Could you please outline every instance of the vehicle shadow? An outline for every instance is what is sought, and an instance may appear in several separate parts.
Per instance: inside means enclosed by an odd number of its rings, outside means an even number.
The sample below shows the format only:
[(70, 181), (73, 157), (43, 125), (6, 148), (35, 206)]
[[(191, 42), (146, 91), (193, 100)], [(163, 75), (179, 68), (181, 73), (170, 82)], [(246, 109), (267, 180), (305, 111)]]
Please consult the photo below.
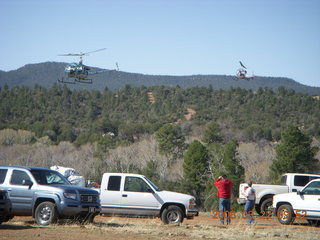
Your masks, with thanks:
[(21, 230), (32, 229), (36, 229), (43, 228), (42, 226), (38, 226), (22, 225), (15, 225), (5, 224), (1, 224), (0, 227), (0, 231), (1, 229), (6, 230)]
[(134, 224), (124, 223), (119, 223), (107, 222), (109, 223), (101, 222), (95, 222), (91, 223), (95, 226), (100, 227), (120, 227), (131, 226), (135, 226)]

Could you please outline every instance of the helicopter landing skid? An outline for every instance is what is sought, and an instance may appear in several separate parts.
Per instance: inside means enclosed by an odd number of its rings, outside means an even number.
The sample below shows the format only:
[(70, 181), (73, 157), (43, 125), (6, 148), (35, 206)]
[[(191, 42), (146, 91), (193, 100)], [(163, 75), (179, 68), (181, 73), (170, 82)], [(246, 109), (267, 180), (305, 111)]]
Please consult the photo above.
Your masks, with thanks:
[[(64, 78), (60, 78), (62, 79), (58, 79), (58, 82), (62, 83), (71, 84), (76, 84), (76, 82), (81, 83), (90, 84), (94, 83), (92, 81), (92, 79), (80, 79), (74, 78), (73, 81), (69, 81)], [(68, 79), (70, 79), (69, 77)]]
[(88, 84), (92, 84), (93, 83), (92, 79), (76, 79), (78, 78), (74, 79), (75, 81), (76, 82)]
[(58, 82), (61, 83), (73, 84), (77, 83), (75, 81), (71, 82), (73, 81), (66, 81), (65, 78), (64, 78), (59, 79), (58, 77)]

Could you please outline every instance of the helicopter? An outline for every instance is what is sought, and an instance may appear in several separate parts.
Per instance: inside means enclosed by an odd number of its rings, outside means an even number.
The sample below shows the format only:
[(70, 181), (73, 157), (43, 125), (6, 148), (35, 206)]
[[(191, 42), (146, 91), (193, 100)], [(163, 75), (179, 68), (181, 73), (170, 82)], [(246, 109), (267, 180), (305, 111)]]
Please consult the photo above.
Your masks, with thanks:
[[(76, 82), (83, 83), (92, 84), (92, 79), (87, 76), (99, 74), (105, 72), (107, 72), (107, 70), (95, 71), (94, 72), (90, 71), (90, 67), (87, 66), (83, 64), (83, 56), (89, 56), (89, 54), (100, 51), (104, 50), (107, 48), (103, 48), (94, 51), (83, 53), (82, 52), (78, 53), (61, 54), (58, 56), (77, 56), (81, 57), (79, 63), (71, 63), (66, 66), (64, 70), (64, 72), (66, 76), (65, 78), (63, 77), (60, 79), (58, 79), (58, 82), (62, 83), (75, 84)], [(116, 62), (117, 69), (118, 71), (118, 65)]]
[(252, 75), (254, 74), (250, 75), (247, 73), (247, 68), (240, 60), (239, 62), (241, 66), (240, 70), (239, 68), (236, 75), (236, 77), (239, 79), (251, 80), (252, 79), (256, 76)]

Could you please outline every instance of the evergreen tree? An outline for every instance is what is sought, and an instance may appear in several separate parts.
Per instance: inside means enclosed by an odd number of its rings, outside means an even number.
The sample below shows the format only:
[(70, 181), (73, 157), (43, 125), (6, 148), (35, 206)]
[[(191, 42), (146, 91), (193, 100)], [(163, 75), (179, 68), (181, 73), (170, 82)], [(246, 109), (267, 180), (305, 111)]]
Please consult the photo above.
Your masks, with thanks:
[(181, 130), (180, 127), (174, 126), (170, 124), (166, 124), (157, 131), (156, 131), (155, 135), (157, 140), (159, 144), (159, 148), (160, 152), (161, 153), (168, 156), (171, 155), (175, 158), (179, 158), (183, 156), (183, 152), (185, 148), (185, 137), (181, 134)]
[(220, 128), (218, 124), (216, 122), (213, 122), (209, 123), (204, 133), (203, 141), (208, 144), (210, 144), (214, 142), (219, 142), (223, 139), (219, 132), (220, 132)]
[(280, 180), (281, 174), (288, 172), (294, 172), (303, 173), (312, 172), (318, 159), (315, 159), (315, 155), (319, 148), (311, 146), (312, 139), (307, 135), (301, 132), (298, 127), (294, 126), (290, 126), (282, 131), (281, 136), (281, 140), (280, 144), (276, 148), (276, 158), (273, 162), (270, 168), (271, 175), (275, 182)]
[(187, 192), (195, 196), (200, 205), (203, 200), (203, 193), (207, 179), (207, 171), (208, 167), (209, 155), (208, 151), (205, 146), (200, 143), (200, 142), (196, 140), (191, 143), (187, 149), (184, 159), (183, 169), (184, 171), (185, 188)]

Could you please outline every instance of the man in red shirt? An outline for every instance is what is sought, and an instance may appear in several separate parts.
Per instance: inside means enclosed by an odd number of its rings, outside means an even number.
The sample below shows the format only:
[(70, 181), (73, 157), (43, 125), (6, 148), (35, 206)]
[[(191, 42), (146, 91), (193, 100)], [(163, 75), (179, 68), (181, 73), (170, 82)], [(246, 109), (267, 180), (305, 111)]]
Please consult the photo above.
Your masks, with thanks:
[(219, 198), (219, 205), (220, 217), (220, 221), (223, 225), (224, 223), (224, 218), (226, 215), (226, 220), (227, 224), (230, 224), (231, 220), (229, 216), (229, 214), (231, 210), (231, 198), (232, 188), (234, 184), (231, 180), (228, 179), (226, 175), (221, 175), (223, 176), (219, 176), (215, 181), (214, 184), (218, 189), (218, 191), (217, 195)]

